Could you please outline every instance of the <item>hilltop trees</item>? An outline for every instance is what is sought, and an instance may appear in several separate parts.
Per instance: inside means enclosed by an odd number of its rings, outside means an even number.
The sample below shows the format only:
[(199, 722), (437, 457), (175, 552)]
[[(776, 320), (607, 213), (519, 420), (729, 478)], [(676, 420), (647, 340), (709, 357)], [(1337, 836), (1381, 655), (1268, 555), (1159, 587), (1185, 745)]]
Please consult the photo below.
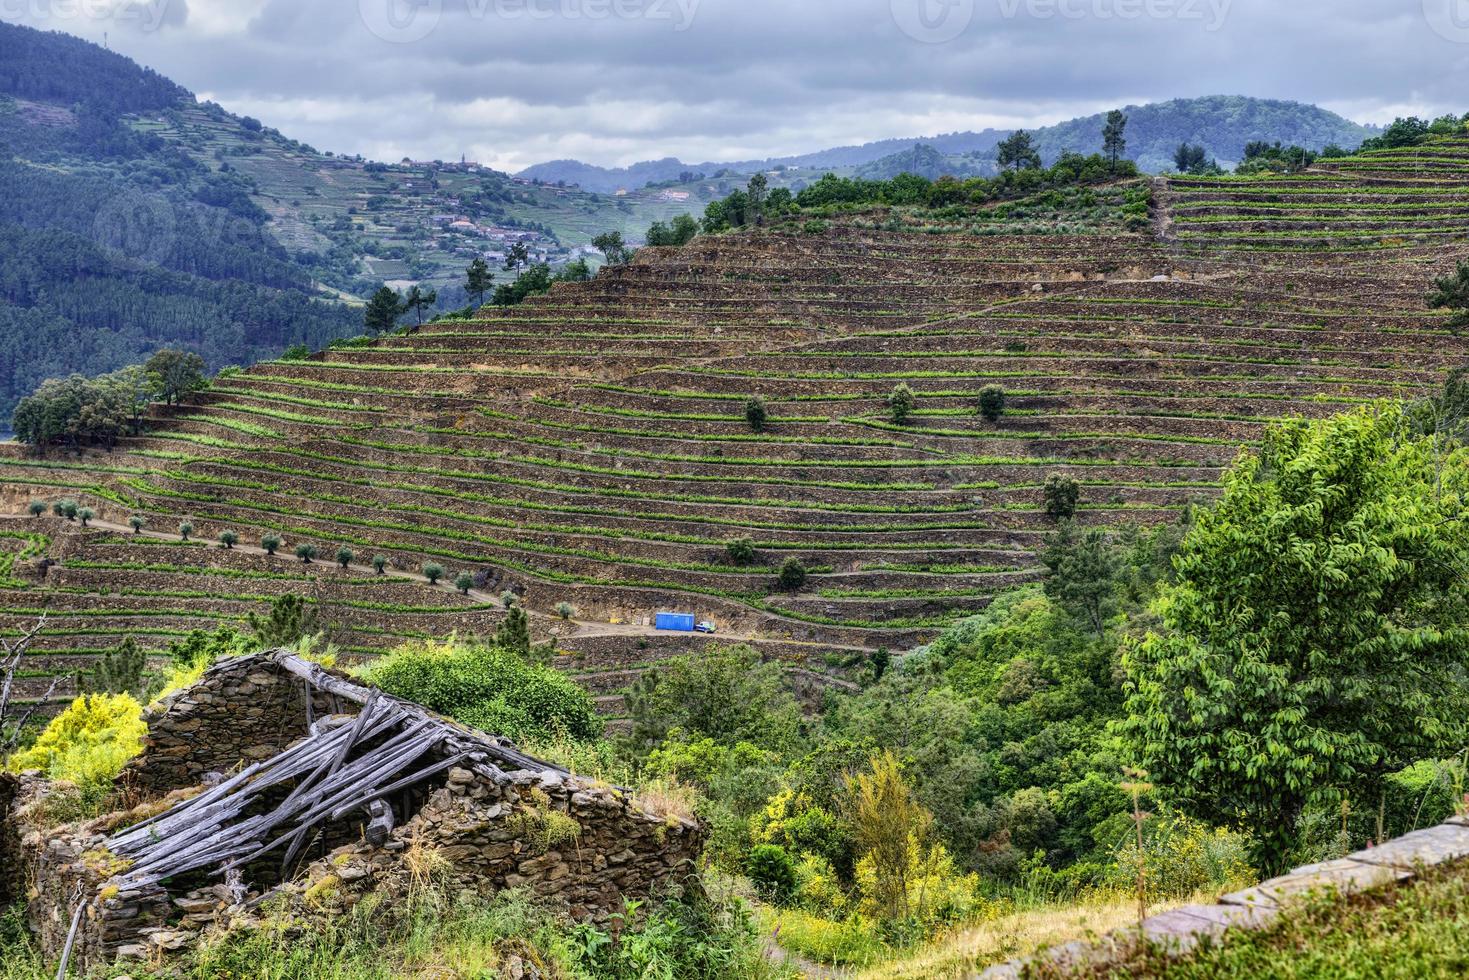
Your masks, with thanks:
[(385, 284), (375, 292), (367, 305), (364, 317), (364, 325), (368, 335), (375, 336), (390, 332), (395, 329), (398, 319), (405, 311), (401, 296)]
[(423, 322), (423, 311), (434, 306), (438, 299), (436, 291), (431, 289), (426, 290), (419, 285), (414, 285), (404, 299), (403, 304), (404, 310), (415, 314), (417, 325), (421, 326)]
[(1463, 502), (1469, 490), (1469, 451), (1410, 434), (1402, 408), (1378, 406), (1324, 421), (1291, 421), (1271, 426), (1257, 455), (1245, 459), (1228, 475), (1220, 504), (1201, 513), (1176, 558), (1178, 582), (1165, 590), (1158, 606), (1163, 628), (1124, 650), (1129, 716), (1121, 725), (1138, 761), (1192, 814), (1217, 823), (1241, 825), (1259, 836), (1261, 862), (1268, 871), (1288, 865), (1303, 812), (1332, 789), (1377, 805), (1387, 776), (1420, 759), (1446, 757), (1465, 745), (1469, 698), (1463, 679), (1469, 663), (1469, 580), (1462, 571), (1469, 553), (1469, 524), (1463, 520)]
[(1174, 157), (1175, 170), (1182, 174), (1204, 174), (1218, 166), (1208, 158), (1206, 148), (1202, 145), (1194, 145), (1184, 142), (1175, 150)]
[(467, 293), (476, 297), (478, 306), (484, 305), (485, 295), (492, 287), (494, 280), (494, 276), (485, 260), (481, 257), (476, 257), (466, 271), (465, 289)]
[(1446, 325), (1456, 336), (1469, 325), (1469, 262), (1461, 261), (1453, 274), (1435, 280), (1435, 291), (1428, 297), (1428, 304), (1431, 309), (1447, 309), (1453, 313)]
[(1035, 148), (1032, 135), (1023, 129), (1018, 130), (1009, 137), (999, 143), (997, 161), (1000, 170), (1012, 169), (1018, 171), (1024, 169), (1039, 169), (1042, 165), (1041, 156)]
[(1128, 118), (1120, 109), (1109, 112), (1106, 118), (1103, 133), (1103, 146), (1104, 154), (1109, 158), (1112, 172), (1116, 171), (1120, 160), (1126, 149), (1127, 143), (1125, 134)]
[(609, 265), (621, 265), (629, 262), (633, 252), (627, 245), (620, 231), (609, 231), (595, 237), (592, 242), (593, 246), (603, 253)]
[(154, 381), (157, 396), (170, 405), (176, 404), (183, 396), (206, 387), (205, 370), (206, 366), (202, 357), (196, 353), (170, 349), (157, 351), (145, 364), (144, 369)]
[(699, 224), (691, 215), (683, 214), (675, 217), (671, 223), (656, 222), (650, 227), (646, 236), (647, 245), (656, 247), (681, 246), (686, 244), (698, 234)]
[(515, 242), (508, 246), (503, 269), (508, 272), (516, 272), (530, 263), (529, 247), (523, 242)]

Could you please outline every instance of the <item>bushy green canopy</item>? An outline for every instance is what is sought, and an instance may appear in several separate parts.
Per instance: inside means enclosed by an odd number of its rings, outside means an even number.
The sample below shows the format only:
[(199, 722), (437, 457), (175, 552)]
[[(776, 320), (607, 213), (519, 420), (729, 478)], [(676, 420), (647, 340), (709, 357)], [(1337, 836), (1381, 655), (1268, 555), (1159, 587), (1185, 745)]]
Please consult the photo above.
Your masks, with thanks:
[(1230, 472), (1220, 504), (1200, 514), (1177, 559), (1178, 581), (1158, 603), (1165, 629), (1147, 636), (1124, 656), (1130, 694), (1125, 731), (1143, 764), (1196, 814), (1214, 822), (1249, 825), (1264, 841), (1263, 862), (1278, 867), (1287, 857), (1296, 822), (1312, 797), (1329, 790), (1345, 791), (1376, 806), (1384, 776), (1418, 760), (1462, 749), (1469, 717), (1469, 523), (1465, 519), (1469, 454), (1437, 440), (1413, 434), (1400, 407), (1384, 405), (1323, 421), (1290, 421), (1271, 428), (1258, 454), (1246, 457)]
[(583, 741), (601, 736), (603, 728), (590, 695), (557, 670), (529, 663), (514, 652), (453, 639), (406, 643), (362, 672), (364, 679), (384, 690), (489, 733), (524, 742), (546, 741), (560, 737)]

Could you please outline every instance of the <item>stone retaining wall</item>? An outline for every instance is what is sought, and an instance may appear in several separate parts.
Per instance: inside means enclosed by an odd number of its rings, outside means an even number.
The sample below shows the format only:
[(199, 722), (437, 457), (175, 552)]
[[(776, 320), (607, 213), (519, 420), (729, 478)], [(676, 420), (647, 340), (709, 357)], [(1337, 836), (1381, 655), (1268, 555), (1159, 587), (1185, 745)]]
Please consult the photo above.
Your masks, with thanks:
[(1226, 895), (1213, 905), (1190, 905), (1148, 918), (1140, 925), (1118, 930), (1097, 943), (1077, 941), (1043, 952), (1032, 961), (1018, 960), (991, 967), (979, 975), (980, 980), (1020, 980), (1029, 962), (1045, 963), (1054, 968), (1083, 972), (1124, 958), (1143, 942), (1172, 957), (1186, 954), (1207, 937), (1216, 938), (1231, 929), (1261, 929), (1269, 927), (1289, 904), (1310, 894), (1332, 893), (1344, 897), (1365, 891), (1409, 882), (1429, 868), (1469, 858), (1469, 817), (1459, 815), (1442, 825), (1414, 832), (1379, 846), (1359, 851), (1337, 860), (1303, 866), (1253, 887)]

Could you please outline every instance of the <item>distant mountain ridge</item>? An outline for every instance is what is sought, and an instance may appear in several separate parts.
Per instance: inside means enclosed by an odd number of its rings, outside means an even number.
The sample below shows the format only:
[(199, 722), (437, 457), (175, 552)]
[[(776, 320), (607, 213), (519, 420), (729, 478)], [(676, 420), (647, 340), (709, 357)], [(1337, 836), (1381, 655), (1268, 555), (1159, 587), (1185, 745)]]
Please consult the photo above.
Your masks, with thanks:
[[(1129, 116), (1127, 155), (1146, 171), (1157, 172), (1171, 167), (1174, 151), (1182, 141), (1204, 146), (1208, 154), (1227, 164), (1240, 161), (1246, 143), (1256, 140), (1300, 145), (1318, 150), (1332, 142), (1351, 149), (1380, 130), (1360, 125), (1328, 110), (1305, 103), (1238, 96), (1213, 96), (1124, 107)], [(650, 182), (678, 180), (686, 173), (751, 173), (779, 166), (839, 170), (863, 169), (863, 176), (887, 174), (895, 164), (890, 158), (913, 154), (915, 146), (931, 147), (951, 160), (948, 171), (960, 176), (992, 171), (996, 147), (1013, 131), (988, 129), (935, 136), (882, 140), (856, 146), (838, 147), (801, 155), (756, 160), (688, 164), (674, 158), (638, 163), (626, 168), (605, 168), (573, 160), (550, 161), (524, 169), (518, 176), (554, 183), (561, 181), (601, 193), (641, 187)], [(1049, 165), (1064, 151), (1099, 152), (1102, 113), (1032, 130), (1038, 150)], [(932, 164), (931, 156), (920, 154), (925, 163)]]

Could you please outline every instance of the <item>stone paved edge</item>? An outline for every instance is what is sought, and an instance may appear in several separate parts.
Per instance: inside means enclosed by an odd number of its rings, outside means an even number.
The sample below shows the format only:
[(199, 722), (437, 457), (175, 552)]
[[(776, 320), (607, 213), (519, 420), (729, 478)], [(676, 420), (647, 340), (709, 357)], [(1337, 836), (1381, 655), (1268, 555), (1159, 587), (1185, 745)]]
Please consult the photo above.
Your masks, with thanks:
[[(1413, 832), (1395, 840), (1331, 861), (1303, 866), (1251, 888), (1225, 895), (1214, 905), (1189, 905), (1147, 918), (1141, 925), (1141, 935), (1170, 955), (1185, 955), (1207, 937), (1217, 937), (1232, 929), (1264, 929), (1274, 922), (1282, 905), (1311, 893), (1329, 892), (1344, 896), (1410, 881), (1421, 870), (1469, 858), (1469, 816), (1456, 816), (1442, 825)], [(1099, 965), (1137, 941), (1140, 928), (1129, 926), (1116, 930), (1096, 943), (1077, 941), (1042, 951), (1031, 957), (993, 965), (977, 975), (977, 980), (1019, 980), (1027, 964), (1040, 961), (1063, 966)]]

